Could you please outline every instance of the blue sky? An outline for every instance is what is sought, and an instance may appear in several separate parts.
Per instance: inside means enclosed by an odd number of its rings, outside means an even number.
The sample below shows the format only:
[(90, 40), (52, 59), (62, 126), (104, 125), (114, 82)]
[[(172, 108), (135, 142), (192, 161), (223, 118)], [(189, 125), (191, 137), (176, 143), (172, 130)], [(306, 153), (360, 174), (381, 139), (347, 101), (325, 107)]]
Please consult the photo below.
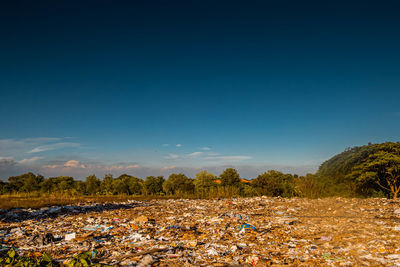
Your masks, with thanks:
[(338, 1), (327, 3), (319, 1), (200, 1), (56, 1), (0, 1), (0, 33), (3, 38), (0, 44), (0, 179), (30, 170), (45, 175), (72, 175), (79, 179), (93, 173), (98, 175), (127, 173), (141, 177), (179, 172), (192, 176), (203, 168), (219, 174), (227, 166), (237, 168), (242, 176), (250, 178), (270, 169), (302, 174), (315, 171), (321, 163), (348, 147), (375, 142), (398, 141), (400, 129), (400, 109), (398, 105), (400, 94), (400, 5), (394, 1)]

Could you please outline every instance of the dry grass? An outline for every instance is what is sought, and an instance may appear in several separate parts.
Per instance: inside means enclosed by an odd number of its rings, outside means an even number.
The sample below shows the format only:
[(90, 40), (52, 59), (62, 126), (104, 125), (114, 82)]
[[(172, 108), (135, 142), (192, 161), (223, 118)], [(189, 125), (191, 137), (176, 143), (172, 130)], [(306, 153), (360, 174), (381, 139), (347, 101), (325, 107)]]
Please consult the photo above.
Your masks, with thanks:
[(58, 206), (74, 204), (81, 203), (95, 203), (118, 202), (122, 202), (130, 200), (136, 200), (140, 201), (153, 199), (166, 198), (170, 198), (172, 197), (152, 196), (128, 196), (124, 195), (100, 196), (77, 196), (55, 195), (46, 196), (34, 195), (0, 195), (0, 209), (23, 208), (38, 208), (52, 206)]

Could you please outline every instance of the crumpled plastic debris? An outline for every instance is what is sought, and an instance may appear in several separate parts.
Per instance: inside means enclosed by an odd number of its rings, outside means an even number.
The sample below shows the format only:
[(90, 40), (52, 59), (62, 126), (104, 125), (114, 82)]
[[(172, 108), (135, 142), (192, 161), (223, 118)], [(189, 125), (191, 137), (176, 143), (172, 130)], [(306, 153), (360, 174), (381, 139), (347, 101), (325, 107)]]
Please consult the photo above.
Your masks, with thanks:
[(149, 201), (133, 201), (122, 203), (94, 204), (85, 204), (37, 209), (0, 210), (0, 251), (6, 251), (13, 247), (22, 255), (47, 252), (51, 254), (54, 260), (66, 264), (75, 258), (73, 256), (85, 251), (84, 257), (96, 258), (100, 264), (127, 266), (265, 266), (271, 265), (312, 266), (342, 265), (347, 266), (371, 265), (400, 266), (400, 248), (398, 244), (400, 237), (400, 200), (391, 200), (378, 198), (362, 199), (334, 198), (316, 199), (255, 197), (249, 198), (215, 199), (206, 200), (196, 199), (157, 199)]

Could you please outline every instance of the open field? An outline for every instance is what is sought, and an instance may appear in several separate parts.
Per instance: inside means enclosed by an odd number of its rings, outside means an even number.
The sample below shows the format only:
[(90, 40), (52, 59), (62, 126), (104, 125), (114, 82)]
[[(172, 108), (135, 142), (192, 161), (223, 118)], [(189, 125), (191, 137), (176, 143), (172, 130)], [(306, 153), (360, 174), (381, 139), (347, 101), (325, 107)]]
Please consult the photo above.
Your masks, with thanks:
[[(400, 266), (400, 201), (384, 199), (358, 199), (328, 198), (315, 200), (296, 198), (289, 199), (279, 198), (258, 197), (214, 200), (160, 199), (127, 202), (121, 205), (115, 204), (94, 204), (82, 205), (69, 208), (48, 208), (34, 214), (38, 216), (13, 216), (12, 211), (1, 215), (0, 238), (2, 246), (15, 247), (20, 255), (27, 255), (30, 251), (39, 255), (44, 252), (50, 253), (57, 261), (66, 263), (76, 254), (83, 251), (89, 251), (94, 257), (93, 261), (104, 264), (136, 266), (227, 266), (244, 265), (253, 266), (288, 265), (319, 266), (323, 265), (344, 266)], [(97, 205), (95, 210), (89, 210), (92, 205)]]
[(52, 206), (56, 206), (69, 205), (81, 203), (98, 203), (119, 202), (131, 200), (137, 200), (139, 201), (155, 199), (163, 199), (178, 198), (176, 197), (148, 196), (128, 196), (120, 195), (112, 196), (114, 195), (106, 196), (73, 196), (61, 195), (39, 196), (34, 196), (24, 195), (0, 195), (0, 209), (25, 208), (39, 208)]

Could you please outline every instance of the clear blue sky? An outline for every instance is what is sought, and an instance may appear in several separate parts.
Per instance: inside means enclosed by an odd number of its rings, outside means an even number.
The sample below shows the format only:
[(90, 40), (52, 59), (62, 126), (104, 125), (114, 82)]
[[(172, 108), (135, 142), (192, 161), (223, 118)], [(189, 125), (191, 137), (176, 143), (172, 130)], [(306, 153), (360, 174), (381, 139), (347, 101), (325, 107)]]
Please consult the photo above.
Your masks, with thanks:
[(202, 168), (218, 173), (227, 166), (238, 168), (241, 175), (250, 178), (271, 168), (299, 174), (315, 171), (319, 164), (348, 147), (374, 142), (399, 141), (400, 125), (400, 4), (396, 1), (79, 1), (7, 1), (0, 1), (0, 175), (1, 179), (30, 170), (47, 176), (64, 174), (82, 178), (91, 173), (101, 176), (108, 171), (116, 175), (124, 173), (140, 176), (185, 172), (189, 177)]

